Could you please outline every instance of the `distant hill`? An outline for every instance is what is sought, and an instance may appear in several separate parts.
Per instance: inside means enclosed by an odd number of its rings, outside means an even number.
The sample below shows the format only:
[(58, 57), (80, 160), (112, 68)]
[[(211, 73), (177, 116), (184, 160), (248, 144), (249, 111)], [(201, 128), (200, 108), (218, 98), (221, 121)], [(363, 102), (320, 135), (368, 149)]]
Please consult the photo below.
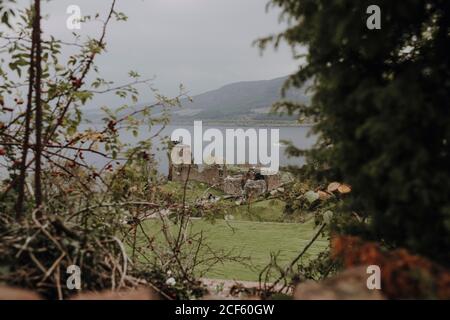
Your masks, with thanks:
[[(282, 87), (287, 78), (287, 76), (270, 80), (238, 82), (226, 85), (218, 89), (201, 94), (192, 97), (192, 102), (185, 98), (181, 102), (182, 108), (173, 108), (171, 117), (173, 123), (191, 123), (196, 120), (201, 120), (205, 122), (218, 123), (231, 123), (243, 125), (248, 124), (278, 123), (287, 124), (294, 123), (295, 117), (290, 117), (285, 115), (271, 114), (270, 111), (273, 104), (282, 99), (281, 92)], [(292, 89), (287, 92), (285, 99), (308, 104), (310, 99), (305, 92), (305, 89)], [(86, 110), (85, 117), (93, 122), (100, 122), (104, 115), (101, 110)], [(157, 108), (152, 111), (156, 117), (159, 113), (159, 109)], [(146, 104), (140, 104), (134, 107), (137, 108), (144, 106)]]
[[(286, 120), (293, 119), (286, 116), (281, 116), (274, 114), (269, 114), (272, 105), (276, 102), (282, 99), (281, 94), (281, 88), (288, 77), (283, 77), (270, 80), (239, 82), (230, 84), (222, 87), (216, 90), (211, 91), (192, 97), (193, 103), (186, 99), (182, 101), (182, 109), (173, 112), (173, 121), (205, 120), (203, 121), (241, 121), (252, 120), (256, 121), (261, 120)], [(309, 103), (309, 98), (303, 90), (290, 90), (284, 99), (305, 103)]]

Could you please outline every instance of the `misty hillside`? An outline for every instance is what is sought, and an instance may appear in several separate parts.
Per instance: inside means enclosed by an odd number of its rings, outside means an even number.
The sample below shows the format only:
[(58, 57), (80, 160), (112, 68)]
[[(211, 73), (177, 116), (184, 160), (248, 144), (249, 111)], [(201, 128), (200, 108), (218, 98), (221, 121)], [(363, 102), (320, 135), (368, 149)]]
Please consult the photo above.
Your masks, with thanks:
[[(192, 101), (186, 98), (181, 101), (181, 108), (176, 108), (172, 109), (172, 123), (188, 122), (191, 123), (196, 120), (202, 120), (206, 122), (230, 122), (234, 123), (263, 122), (292, 122), (296, 119), (285, 115), (271, 114), (270, 112), (272, 105), (276, 102), (281, 100), (281, 89), (287, 77), (283, 77), (269, 80), (238, 82), (227, 85), (215, 90), (191, 97)], [(305, 93), (305, 89), (290, 89), (284, 99), (305, 103), (309, 103), (309, 98)], [(98, 109), (87, 109), (85, 116), (92, 122), (101, 122), (104, 116), (103, 112)], [(157, 116), (160, 111), (159, 107), (153, 110), (153, 115)], [(150, 102), (147, 104), (140, 104), (135, 106), (137, 109), (152, 102)]]
[[(269, 114), (272, 105), (281, 99), (281, 89), (287, 77), (283, 77), (271, 80), (253, 81), (233, 83), (222, 87), (216, 90), (210, 91), (193, 97), (192, 103), (186, 99), (182, 102), (182, 109), (174, 112), (173, 121), (194, 119), (199, 120), (216, 120), (220, 121), (243, 120), (286, 120), (290, 117)], [(285, 99), (306, 103), (308, 103), (309, 99), (303, 90), (290, 90)]]

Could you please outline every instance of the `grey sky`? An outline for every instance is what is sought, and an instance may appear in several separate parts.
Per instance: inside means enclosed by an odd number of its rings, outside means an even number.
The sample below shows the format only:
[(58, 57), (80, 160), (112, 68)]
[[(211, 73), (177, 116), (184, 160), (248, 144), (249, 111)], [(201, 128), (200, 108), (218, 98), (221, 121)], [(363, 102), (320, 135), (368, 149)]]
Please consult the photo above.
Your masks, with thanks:
[[(103, 77), (119, 82), (125, 81), (128, 70), (136, 70), (146, 77), (156, 76), (155, 86), (164, 94), (171, 95), (177, 93), (179, 84), (183, 83), (192, 94), (198, 94), (232, 82), (267, 79), (287, 75), (296, 69), (289, 48), (282, 48), (276, 52), (269, 50), (261, 57), (257, 48), (252, 46), (252, 42), (259, 37), (281, 30), (283, 26), (278, 23), (278, 13), (265, 11), (266, 0), (118, 0), (118, 9), (129, 16), (128, 22), (114, 22), (109, 30), (107, 38), (108, 52), (100, 57), (97, 61)], [(66, 28), (66, 21), (69, 15), (65, 13), (68, 6), (74, 4), (80, 7), (83, 15), (98, 12), (106, 14), (111, 0), (60, 0), (43, 3), (43, 12), (49, 15), (44, 24), (44, 32), (56, 35), (61, 38), (70, 39), (71, 31)], [(99, 23), (83, 24), (79, 33), (93, 35), (99, 32)]]

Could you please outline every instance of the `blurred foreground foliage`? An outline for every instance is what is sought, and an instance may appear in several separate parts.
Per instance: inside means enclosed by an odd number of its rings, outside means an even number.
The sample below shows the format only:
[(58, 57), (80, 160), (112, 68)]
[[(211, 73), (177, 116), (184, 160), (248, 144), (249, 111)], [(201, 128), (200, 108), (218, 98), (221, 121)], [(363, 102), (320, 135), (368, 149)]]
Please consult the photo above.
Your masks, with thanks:
[[(362, 227), (346, 226), (345, 219), (335, 226), (338, 231), (362, 233), (365, 237), (383, 242), (388, 247), (406, 247), (415, 253), (419, 253), (445, 265), (450, 266), (450, 115), (450, 45), (450, 2), (445, 0), (373, 1), (271, 0), (269, 6), (281, 8), (284, 19), (290, 22), (289, 28), (280, 34), (261, 39), (258, 43), (262, 49), (273, 42), (276, 46), (284, 42), (293, 48), (296, 58), (302, 62), (298, 71), (289, 78), (285, 87), (300, 87), (308, 83), (312, 94), (312, 104), (307, 106), (288, 102), (280, 102), (275, 109), (315, 120), (314, 133), (318, 134), (319, 140), (314, 150), (306, 152), (290, 147), (291, 154), (295, 156), (306, 154), (310, 164), (302, 170), (311, 172), (322, 181), (344, 181), (352, 186), (353, 191), (344, 201), (341, 212), (349, 217), (355, 212), (366, 221)], [(371, 4), (381, 7), (381, 30), (370, 30), (366, 27), (367, 9)]]

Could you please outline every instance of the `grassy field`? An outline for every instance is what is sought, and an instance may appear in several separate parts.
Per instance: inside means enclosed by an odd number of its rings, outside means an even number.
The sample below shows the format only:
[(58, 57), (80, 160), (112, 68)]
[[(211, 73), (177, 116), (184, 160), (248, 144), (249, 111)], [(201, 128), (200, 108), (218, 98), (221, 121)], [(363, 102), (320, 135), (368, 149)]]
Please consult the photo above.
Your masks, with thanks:
[(226, 210), (226, 213), (232, 215), (235, 220), (255, 221), (260, 222), (281, 222), (283, 218), (283, 210), (285, 206), (285, 203), (277, 199), (267, 200), (259, 201), (252, 203), (249, 208), (247, 205), (236, 206)]
[[(210, 193), (216, 196), (221, 196), (224, 194), (220, 190), (214, 189), (203, 183), (193, 181), (189, 181), (186, 192), (186, 200), (189, 202), (193, 202), (196, 200), (200, 199), (204, 196)], [(172, 193), (176, 195), (181, 199), (183, 194), (184, 183), (168, 181), (161, 189), (165, 192)]]
[[(209, 222), (201, 220), (193, 220), (192, 227), (194, 232), (203, 231), (208, 243), (212, 249), (218, 252), (221, 250), (227, 251), (232, 250), (233, 254), (239, 255), (249, 258), (245, 261), (252, 266), (247, 266), (237, 262), (227, 262), (216, 266), (205, 275), (210, 278), (254, 281), (258, 280), (259, 271), (266, 266), (270, 259), (270, 253), (280, 253), (279, 257), (279, 261), (285, 264), (289, 263), (304, 247), (309, 241), (315, 233), (314, 225), (312, 220), (302, 224), (294, 223), (281, 223), (246, 221), (236, 221), (227, 222), (223, 220), (217, 220), (213, 225)], [(310, 258), (318, 253), (324, 248), (328, 246), (328, 242), (324, 239), (319, 239), (310, 249), (304, 259)], [(153, 235), (159, 232), (161, 225), (157, 220), (150, 220), (145, 222), (145, 228), (147, 232)]]
[[(225, 215), (232, 215), (237, 220), (268, 222), (281, 222), (283, 215), (283, 211), (285, 203), (276, 199), (256, 201), (249, 206), (246, 205), (236, 206), (233, 200), (220, 200), (224, 208), (229, 206), (229, 209), (223, 210), (222, 215), (216, 217), (221, 219)], [(192, 181), (188, 183), (186, 195), (186, 200), (192, 203), (210, 193), (216, 196), (224, 196), (223, 192), (216, 189), (210, 188), (205, 184)], [(181, 198), (183, 193), (183, 184), (176, 182), (168, 182), (163, 188), (163, 192), (170, 192), (177, 195)]]
[[(286, 266), (304, 248), (316, 232), (312, 218), (304, 223), (283, 223), (283, 211), (285, 203), (279, 200), (273, 199), (257, 201), (249, 205), (236, 205), (234, 199), (220, 199), (219, 204), (223, 209), (218, 212), (213, 223), (199, 219), (192, 220), (191, 227), (193, 232), (203, 231), (206, 241), (214, 252), (231, 252), (242, 257), (246, 257), (245, 264), (230, 261), (217, 265), (205, 275), (210, 278), (250, 281), (257, 281), (260, 272), (270, 261), (270, 253), (279, 253), (278, 261)], [(195, 182), (189, 182), (187, 188), (187, 202), (193, 203), (199, 199), (203, 198), (210, 193), (216, 196), (225, 196), (220, 190), (210, 189), (206, 184)], [(324, 239), (318, 239), (305, 255), (304, 260), (310, 259), (328, 246), (328, 241)], [(161, 224), (159, 220), (150, 220), (143, 222), (146, 233), (153, 236), (160, 234)], [(183, 193), (183, 183), (169, 182), (163, 188), (163, 192), (171, 193), (181, 198)], [(232, 220), (226, 221), (222, 218), (227, 215), (232, 216)]]

